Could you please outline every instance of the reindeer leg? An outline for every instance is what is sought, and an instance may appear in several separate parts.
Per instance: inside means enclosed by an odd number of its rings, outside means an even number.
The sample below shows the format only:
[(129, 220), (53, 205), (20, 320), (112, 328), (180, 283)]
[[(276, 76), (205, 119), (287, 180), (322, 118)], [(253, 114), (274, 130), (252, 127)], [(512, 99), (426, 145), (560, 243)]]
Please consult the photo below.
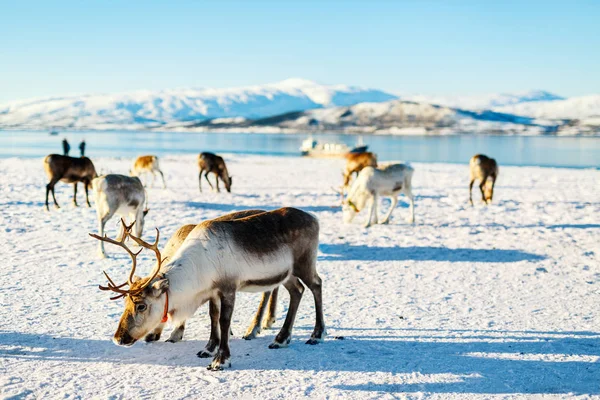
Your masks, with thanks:
[[(98, 215), (99, 227), (99, 236), (102, 237), (104, 236), (104, 228), (107, 221), (112, 217), (114, 213), (110, 213), (109, 209), (106, 213), (104, 213), (98, 207), (97, 211)], [(99, 241), (99, 253), (100, 257), (105, 258), (106, 256), (104, 248), (104, 241)]]
[(167, 342), (174, 343), (178, 342), (182, 340), (185, 328), (185, 321), (184, 320), (179, 326), (174, 329), (170, 336), (166, 341)]
[(263, 293), (257, 312), (254, 317), (243, 338), (243, 339), (248, 340), (254, 339), (261, 331), (261, 324), (267, 304), (269, 300), (271, 295), (271, 291), (267, 291)]
[(161, 174), (160, 175), (163, 183), (163, 189), (166, 189), (166, 185), (163, 172), (160, 170), (157, 171)]
[(403, 193), (409, 198), (410, 204), (410, 211), (411, 215), (408, 220), (409, 223), (413, 224), (415, 223), (414, 210), (414, 196), (410, 188)]
[(200, 170), (199, 175), (199, 189), (202, 194), (201, 180), (202, 182), (202, 174), (203, 170)]
[(222, 370), (231, 366), (230, 358), (231, 356), (229, 345), (229, 335), (231, 323), (231, 319), (234, 307), (236, 294), (234, 290), (230, 292), (225, 292), (220, 294), (221, 310), (219, 320), (221, 339), (219, 348), (213, 360), (207, 369), (214, 371), (218, 370)]
[(219, 347), (220, 343), (220, 329), (219, 325), (220, 307), (220, 301), (217, 297), (209, 300), (209, 314), (211, 322), (211, 331), (209, 340), (204, 349), (197, 353), (197, 356), (201, 358), (207, 358), (211, 357), (215, 354)]
[(153, 177), (152, 183), (152, 187), (156, 186), (155, 185), (156, 177), (156, 173), (153, 169), (151, 172)]
[(305, 344), (315, 345), (323, 341), (326, 334), (323, 312), (322, 301), (322, 281), (318, 274), (315, 271), (314, 276), (304, 281), (313, 294), (316, 314), (315, 328), (310, 338)]
[(204, 176), (206, 180), (211, 188), (211, 190), (214, 190), (214, 188), (208, 177), (209, 171), (206, 171)]
[(377, 203), (378, 199), (376, 194), (372, 193), (372, 197), (370, 200), (368, 215), (366, 224), (363, 227), (368, 228), (374, 224), (377, 224)]
[(263, 329), (271, 329), (276, 320), (276, 311), (279, 286), (272, 291), (269, 301), (269, 305), (267, 317), (262, 326)]
[(73, 203), (76, 208), (78, 206), (77, 201), (77, 186), (78, 182), (74, 182), (74, 190)]
[(398, 201), (398, 195), (393, 195), (391, 198), (391, 204), (389, 209), (385, 216), (383, 222), (382, 220), (381, 224), (386, 224), (388, 223), (390, 218), (393, 211), (397, 205)]
[(52, 193), (53, 200), (56, 208), (60, 208), (60, 206), (59, 206), (55, 197), (55, 184), (53, 184), (51, 189)]
[(216, 188), (218, 193), (220, 193), (219, 182), (219, 177), (218, 175), (214, 175), (216, 176)]
[(484, 177), (481, 182), (479, 186), (481, 192), (482, 198), (483, 203), (486, 203), (484, 188), (487, 181), (488, 176), (484, 176)]
[(474, 179), (471, 179), (469, 185), (469, 202), (471, 206), (473, 206), (472, 195), (472, 188), (474, 184)]
[(91, 206), (89, 199), (88, 191), (90, 182), (89, 181), (85, 181), (84, 184), (85, 194), (86, 198), (86, 202), (88, 206), (88, 207), (92, 207)]
[(495, 180), (496, 180), (494, 176), (492, 183), (491, 191), (490, 196), (490, 198), (488, 204), (491, 204), (492, 203), (494, 188), (495, 184)]
[(145, 336), (144, 340), (147, 342), (154, 342), (159, 340), (165, 325), (166, 324), (162, 323), (160, 325), (151, 332)]
[(54, 187), (55, 185), (58, 181), (57, 179), (53, 179), (47, 184), (46, 189), (46, 199), (45, 203), (46, 207), (46, 210), (49, 211), (48, 198), (49, 193), (51, 192), (52, 194), (53, 200), (56, 207), (56, 208), (60, 208), (56, 200), (54, 191)]
[(304, 287), (300, 281), (296, 276), (292, 276), (283, 284), (288, 291), (290, 296), (290, 301), (285, 321), (280, 331), (277, 335), (272, 343), (268, 347), (272, 349), (287, 347), (291, 341), (291, 337), (293, 326), (302, 295), (304, 291)]

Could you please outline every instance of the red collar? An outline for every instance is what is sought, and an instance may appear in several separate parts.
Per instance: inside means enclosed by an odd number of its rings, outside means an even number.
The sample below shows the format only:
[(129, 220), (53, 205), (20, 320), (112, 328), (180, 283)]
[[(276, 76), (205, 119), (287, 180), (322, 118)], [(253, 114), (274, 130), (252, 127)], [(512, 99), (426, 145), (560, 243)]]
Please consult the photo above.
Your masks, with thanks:
[(162, 323), (166, 323), (168, 320), (169, 301), (168, 291), (165, 292), (166, 296), (165, 307), (164, 306), (163, 316), (161, 322)]

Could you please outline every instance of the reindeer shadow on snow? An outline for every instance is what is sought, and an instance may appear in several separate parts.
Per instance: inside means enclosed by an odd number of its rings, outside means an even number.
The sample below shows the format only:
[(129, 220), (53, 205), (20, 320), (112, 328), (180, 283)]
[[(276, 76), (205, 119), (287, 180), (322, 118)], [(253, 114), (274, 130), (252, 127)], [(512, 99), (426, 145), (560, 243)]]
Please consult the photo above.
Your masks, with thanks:
[(487, 249), (453, 248), (426, 246), (384, 247), (361, 245), (337, 244), (320, 244), (319, 250), (323, 254), (319, 256), (319, 261), (435, 261), (462, 262), (478, 262), (503, 263), (525, 261), (541, 261), (547, 257), (531, 253), (519, 250), (505, 249)]
[[(600, 332), (555, 332), (478, 330), (472, 331), (357, 328), (332, 328), (336, 330), (358, 332), (357, 336), (347, 336), (345, 340), (328, 340), (325, 346), (306, 346), (296, 339), (289, 348), (281, 350), (267, 350), (268, 337), (261, 337), (252, 342), (233, 339), (232, 346), (236, 352), (234, 370), (285, 370), (331, 372), (379, 372), (395, 374), (420, 375), (427, 381), (429, 375), (446, 381), (400, 384), (364, 376), (368, 383), (346, 384), (333, 384), (335, 388), (345, 391), (360, 391), (398, 393), (428, 392), (435, 393), (524, 394), (600, 394), (600, 361)], [(18, 332), (0, 331), (0, 358), (34, 362), (38, 360), (78, 362), (149, 365), (204, 368), (204, 363), (195, 356), (195, 352), (202, 347), (203, 341), (187, 340), (177, 344), (165, 343), (142, 344), (129, 349), (120, 348), (105, 340), (68, 338)], [(310, 330), (310, 326), (299, 326), (296, 330)]]

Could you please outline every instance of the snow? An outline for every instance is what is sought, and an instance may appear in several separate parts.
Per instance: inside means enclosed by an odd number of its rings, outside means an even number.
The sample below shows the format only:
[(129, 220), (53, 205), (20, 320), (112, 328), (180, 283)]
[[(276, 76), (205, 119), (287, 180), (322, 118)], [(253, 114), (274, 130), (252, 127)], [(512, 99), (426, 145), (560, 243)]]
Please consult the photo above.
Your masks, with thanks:
[(544, 101), (549, 101), (564, 100), (564, 98), (549, 92), (541, 90), (533, 90), (528, 92), (506, 93), (496, 93), (476, 95), (437, 96), (423, 95), (401, 95), (400, 97), (404, 100), (441, 105), (456, 108), (475, 110), (494, 109), (499, 107), (530, 103), (534, 103)]
[[(329, 335), (324, 344), (305, 346), (314, 322), (313, 299), (306, 291), (301, 304), (291, 345), (288, 349), (271, 350), (267, 348), (277, 330), (265, 331), (254, 342), (240, 339), (259, 303), (259, 294), (239, 294), (234, 311), (231, 370), (216, 373), (205, 370), (210, 360), (195, 357), (208, 338), (209, 325), (206, 305), (189, 321), (182, 343), (139, 343), (131, 348), (116, 347), (111, 340), (123, 307), (96, 287), (104, 282), (102, 269), (115, 278), (126, 276), (130, 259), (121, 251), (107, 247), (109, 259), (96, 259), (97, 243), (87, 235), (97, 230), (94, 208), (71, 206), (72, 186), (57, 184), (59, 210), (43, 211), (45, 177), (41, 159), (0, 159), (0, 252), (4, 261), (0, 278), (0, 398), (300, 398), (454, 398), (481, 399), (531, 396), (559, 399), (576, 395), (600, 395), (600, 339), (598, 309), (600, 302), (600, 220), (600, 171), (501, 166), (493, 206), (467, 206), (468, 165), (416, 164), (413, 185), (416, 196), (416, 226), (405, 224), (408, 210), (404, 202), (394, 213), (390, 224), (362, 229), (362, 214), (351, 225), (343, 225), (337, 196), (329, 188), (340, 184), (343, 161), (334, 160), (224, 155), (234, 178), (233, 193), (198, 192), (195, 156), (176, 155), (160, 159), (169, 189), (148, 188), (150, 211), (143, 236), (150, 241), (155, 226), (161, 229), (161, 245), (182, 224), (198, 222), (236, 210), (295, 206), (318, 215), (321, 227), (318, 269), (324, 281), (324, 310)], [(122, 158), (95, 158), (97, 170), (126, 173), (132, 160)], [(276, 328), (282, 327), (288, 296), (281, 291)], [(143, 253), (138, 268), (148, 274), (154, 262), (150, 254)], [(108, 222), (108, 235), (117, 235), (117, 219)]]
[[(573, 97), (568, 99), (556, 101), (546, 101), (530, 103), (525, 103), (497, 108), (496, 111), (511, 113), (538, 118), (546, 118), (579, 119), (586, 123), (586, 119), (600, 118), (600, 95), (590, 95), (588, 96)], [(595, 123), (591, 121), (587, 124), (591, 125)]]
[(24, 100), (0, 105), (0, 125), (7, 127), (63, 128), (80, 129), (117, 129), (122, 128), (135, 129), (175, 122), (198, 121), (215, 118), (260, 118), (293, 111), (332, 106), (347, 106), (366, 101), (374, 102), (394, 99), (396, 96), (377, 90), (344, 85), (324, 85), (311, 81), (300, 79), (290, 79), (275, 83), (236, 88), (216, 89), (212, 88), (200, 89), (183, 88), (158, 91), (141, 91), (118, 94), (80, 95)]

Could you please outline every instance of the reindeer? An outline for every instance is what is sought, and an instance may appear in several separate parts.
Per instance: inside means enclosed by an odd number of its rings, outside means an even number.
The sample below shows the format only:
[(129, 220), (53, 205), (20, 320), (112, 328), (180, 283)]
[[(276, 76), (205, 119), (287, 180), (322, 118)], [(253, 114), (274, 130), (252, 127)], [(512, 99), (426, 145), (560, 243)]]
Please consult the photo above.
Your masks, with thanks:
[(214, 189), (212, 184), (207, 175), (212, 172), (216, 175), (216, 186), (217, 192), (220, 192), (219, 183), (219, 178), (224, 182), (227, 192), (231, 192), (232, 177), (228, 173), (226, 165), (222, 157), (208, 152), (203, 152), (198, 157), (198, 163), (200, 171), (199, 174), (199, 184), (200, 192), (202, 192), (201, 184), (203, 171), (205, 173), (204, 176), (211, 188), (211, 190)]
[(316, 313), (315, 329), (306, 344), (316, 344), (324, 340), (325, 332), (322, 305), (322, 282), (316, 270), (319, 226), (316, 218), (305, 212), (291, 207), (231, 220), (210, 220), (197, 225), (188, 235), (174, 255), (166, 263), (158, 247), (159, 230), (154, 244), (147, 243), (132, 234), (127, 235), (141, 246), (155, 252), (157, 264), (147, 278), (135, 278), (136, 257), (138, 253), (131, 252), (124, 244), (124, 238), (118, 241), (93, 235), (97, 239), (120, 245), (127, 250), (134, 262), (127, 282), (117, 286), (106, 274), (109, 284), (100, 288), (118, 293), (113, 299), (125, 297), (125, 309), (114, 337), (114, 342), (119, 345), (130, 346), (169, 318), (176, 325), (192, 316), (198, 307), (211, 299), (214, 306), (210, 311), (212, 321), (218, 318), (219, 329), (198, 356), (215, 355), (208, 370), (219, 370), (231, 366), (230, 360), (229, 335), (236, 291), (262, 292), (271, 290), (283, 284), (290, 294), (290, 302), (284, 325), (269, 348), (286, 347), (290, 342), (293, 325), (304, 288), (302, 282), (308, 286), (314, 297)]
[(44, 168), (50, 181), (46, 186), (46, 191), (45, 206), (47, 211), (49, 211), (48, 197), (50, 190), (52, 193), (52, 197), (56, 208), (60, 208), (55, 197), (55, 185), (58, 181), (62, 181), (66, 183), (74, 183), (74, 189), (73, 204), (77, 207), (77, 183), (81, 181), (84, 185), (87, 205), (91, 207), (89, 200), (88, 191), (91, 181), (98, 176), (91, 160), (86, 157), (77, 158), (55, 154), (50, 154), (44, 160)]
[[(92, 184), (99, 226), (99, 235), (103, 236), (106, 222), (112, 218), (115, 213), (125, 218), (132, 216), (135, 221), (134, 228), (134, 232), (138, 237), (142, 235), (144, 223), (144, 219), (149, 210), (145, 208), (146, 198), (146, 193), (139, 177), (131, 177), (123, 175), (109, 174), (93, 179)], [(104, 243), (102, 240), (99, 244), (99, 253), (101, 257), (105, 257)], [(119, 234), (119, 240), (126, 236), (123, 225)]]
[(404, 193), (409, 199), (411, 216), (407, 222), (414, 223), (414, 197), (412, 193), (412, 178), (414, 170), (411, 166), (403, 164), (391, 164), (380, 168), (366, 167), (361, 171), (351, 187), (347, 198), (343, 204), (343, 218), (345, 223), (350, 223), (357, 214), (369, 203), (369, 215), (364, 226), (369, 227), (373, 224), (379, 223), (377, 215), (378, 201), (379, 196), (390, 196), (392, 203), (384, 219), (380, 224), (387, 224), (393, 211), (397, 204), (399, 194)]
[(345, 155), (346, 160), (346, 165), (345, 170), (343, 174), (344, 180), (342, 187), (342, 198), (344, 190), (349, 186), (349, 184), (352, 174), (356, 173), (357, 176), (363, 168), (369, 166), (373, 167), (377, 167), (377, 157), (374, 153), (370, 152), (364, 152), (356, 153), (350, 152)]
[(160, 170), (158, 157), (153, 155), (148, 155), (144, 156), (140, 156), (136, 158), (130, 171), (130, 175), (140, 177), (144, 173), (152, 173), (153, 179), (152, 186), (154, 186), (156, 178), (156, 171), (160, 174), (163, 184), (163, 188), (166, 188), (166, 185), (163, 172)]
[(486, 204), (491, 204), (492, 202), (494, 186), (499, 173), (499, 169), (496, 160), (481, 154), (477, 154), (471, 158), (469, 163), (470, 169), (469, 198), (469, 202), (473, 207), (472, 194), (472, 188), (475, 180), (479, 180), (480, 184), (479, 186), (482, 196), (482, 201)]
[[(254, 339), (261, 330), (261, 324), (268, 302), (268, 314), (262, 328), (267, 329), (271, 328), (276, 318), (276, 308), (278, 293), (278, 287), (271, 291), (264, 292), (257, 312), (246, 332), (242, 339), (249, 340)], [(171, 258), (176, 252), (192, 230), (197, 226), (193, 224), (189, 224), (181, 227), (174, 233), (168, 241), (163, 250), (164, 259)], [(229, 220), (236, 219), (258, 214), (265, 212), (264, 210), (248, 210), (245, 211), (228, 214), (217, 219), (218, 220)], [(182, 321), (172, 332), (167, 342), (175, 343), (182, 340), (186, 321)], [(162, 323), (144, 338), (146, 342), (153, 342), (159, 340), (166, 323)], [(215, 335), (219, 332), (218, 318), (211, 318), (211, 338), (215, 338)], [(212, 300), (209, 300), (209, 310), (214, 310), (211, 315), (215, 316), (214, 311), (216, 307)], [(126, 225), (122, 219), (122, 225)], [(206, 357), (211, 356), (207, 352)]]

